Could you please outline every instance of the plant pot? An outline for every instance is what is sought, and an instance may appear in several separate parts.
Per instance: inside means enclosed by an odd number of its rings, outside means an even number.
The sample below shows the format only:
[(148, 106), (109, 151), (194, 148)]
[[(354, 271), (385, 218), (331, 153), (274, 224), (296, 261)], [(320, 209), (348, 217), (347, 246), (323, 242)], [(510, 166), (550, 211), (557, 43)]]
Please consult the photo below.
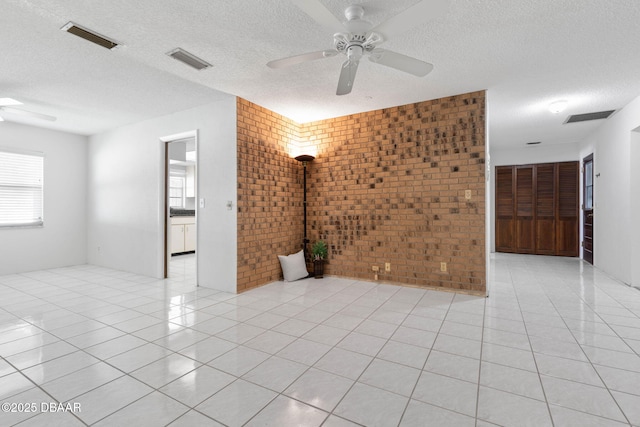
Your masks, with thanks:
[(314, 277), (317, 279), (323, 278), (324, 264), (324, 260), (314, 260)]

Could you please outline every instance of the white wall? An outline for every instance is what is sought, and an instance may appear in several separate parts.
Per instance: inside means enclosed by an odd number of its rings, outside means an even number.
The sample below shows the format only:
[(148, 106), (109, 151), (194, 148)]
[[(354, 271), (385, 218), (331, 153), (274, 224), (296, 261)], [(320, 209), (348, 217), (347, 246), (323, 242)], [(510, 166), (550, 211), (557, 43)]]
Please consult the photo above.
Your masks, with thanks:
[[(198, 197), (206, 199), (206, 207), (197, 211), (198, 233), (197, 264), (199, 285), (231, 292), (236, 292), (237, 260), (237, 220), (235, 207), (237, 198), (237, 156), (236, 97), (226, 96), (211, 104), (134, 124), (90, 137), (88, 156), (88, 257), (89, 263), (160, 278), (163, 276), (164, 180), (164, 144), (160, 141), (161, 137), (194, 130), (198, 131)], [(233, 201), (233, 211), (226, 210), (227, 200)]]
[(630, 283), (635, 286), (640, 286), (640, 220), (638, 220), (640, 213), (640, 128), (636, 128), (631, 134), (630, 149), (631, 153), (630, 158), (631, 184), (630, 186), (631, 214), (631, 225), (632, 229), (631, 236), (631, 278)]
[(491, 155), (492, 166), (547, 163), (579, 160), (580, 147), (580, 143), (564, 143), (566, 144), (544, 145), (526, 146), (516, 149), (500, 149), (492, 150)]
[(5, 147), (44, 152), (45, 157), (44, 162), (44, 226), (39, 228), (20, 228), (0, 229), (0, 275), (86, 263), (86, 159), (87, 137), (63, 132), (49, 130), (6, 121), (0, 124), (0, 147)]
[[(539, 145), (533, 146), (526, 146), (516, 149), (499, 149), (491, 150), (491, 169), (490, 200), (495, 201), (495, 166), (516, 165), (546, 163), (581, 160), (580, 153), (580, 145), (576, 143), (573, 144)], [(490, 248), (491, 252), (495, 252), (495, 209), (491, 209), (490, 214), (491, 218), (490, 223)]]
[(631, 154), (632, 131), (640, 126), (640, 96), (613, 116), (605, 121), (601, 127), (583, 142), (581, 156), (585, 156), (593, 152), (594, 156), (594, 175), (601, 174), (594, 178), (594, 265), (622, 281), (631, 284), (631, 265), (639, 261), (632, 258), (632, 251), (639, 254), (638, 241), (633, 241), (632, 234), (638, 215), (636, 210), (632, 216), (632, 198), (635, 206), (640, 195), (637, 191), (632, 194)]

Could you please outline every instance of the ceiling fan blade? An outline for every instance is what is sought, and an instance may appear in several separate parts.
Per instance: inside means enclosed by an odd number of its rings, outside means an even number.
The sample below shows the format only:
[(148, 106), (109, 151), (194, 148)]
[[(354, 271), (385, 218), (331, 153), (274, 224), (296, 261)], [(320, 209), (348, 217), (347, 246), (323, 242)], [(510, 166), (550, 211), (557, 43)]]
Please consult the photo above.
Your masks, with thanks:
[(56, 117), (40, 113), (17, 109), (9, 107), (0, 107), (0, 111), (15, 115), (19, 115), (43, 120), (52, 121), (56, 121), (57, 119)]
[(0, 107), (18, 105), (22, 105), (22, 102), (16, 100), (12, 98), (0, 98)]
[(446, 11), (448, 7), (448, 0), (423, 0), (412, 6), (395, 16), (375, 27), (371, 30), (381, 34), (387, 39), (401, 33), (411, 29), (429, 20), (443, 15)]
[(293, 3), (318, 23), (324, 27), (330, 29), (334, 32), (341, 32), (345, 31), (345, 28), (341, 22), (318, 0), (292, 0)]
[(346, 60), (342, 66), (341, 71), (337, 88), (336, 95), (345, 95), (351, 93), (357, 70), (358, 69), (359, 61)]
[(427, 76), (433, 69), (433, 65), (429, 63), (392, 51), (381, 49), (375, 49), (369, 56), (370, 61), (396, 69), (419, 77)]
[(323, 50), (325, 51), (320, 51), (303, 54), (271, 61), (267, 63), (267, 66), (275, 69), (287, 67), (301, 63), (314, 60), (335, 56), (338, 52), (334, 50)]

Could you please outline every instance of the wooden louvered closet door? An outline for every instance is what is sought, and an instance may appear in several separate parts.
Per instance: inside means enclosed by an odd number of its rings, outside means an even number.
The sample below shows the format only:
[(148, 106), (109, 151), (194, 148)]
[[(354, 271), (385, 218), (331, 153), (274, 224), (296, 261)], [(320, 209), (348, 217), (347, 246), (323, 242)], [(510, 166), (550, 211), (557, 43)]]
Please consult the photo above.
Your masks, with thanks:
[(534, 170), (533, 166), (516, 166), (516, 173), (516, 253), (535, 253), (534, 213)]
[(515, 223), (514, 200), (515, 190), (514, 183), (515, 181), (514, 168), (510, 167), (496, 167), (496, 215), (495, 238), (496, 251), (503, 252), (514, 252), (516, 247), (515, 238)]
[(555, 218), (556, 208), (555, 195), (556, 169), (554, 164), (544, 164), (536, 166), (536, 228), (535, 232), (536, 240), (536, 254), (554, 255), (556, 250), (556, 235)]
[(564, 162), (544, 164), (496, 167), (496, 251), (503, 252), (549, 255), (578, 256), (578, 196), (579, 162)]
[(557, 236), (556, 243), (556, 254), (566, 256), (579, 256), (578, 240), (579, 238), (579, 162), (566, 162), (558, 164), (558, 178), (557, 183), (558, 207), (556, 219), (556, 232)]

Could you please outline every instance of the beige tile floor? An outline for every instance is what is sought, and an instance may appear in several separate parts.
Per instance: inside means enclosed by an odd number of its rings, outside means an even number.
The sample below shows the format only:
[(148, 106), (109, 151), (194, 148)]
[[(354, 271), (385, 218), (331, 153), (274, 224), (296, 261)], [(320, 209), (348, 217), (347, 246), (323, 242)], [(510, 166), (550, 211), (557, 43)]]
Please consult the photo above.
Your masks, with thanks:
[[(640, 292), (616, 281), (577, 259), (497, 254), (492, 259), (490, 298), (486, 298), (330, 277), (289, 283), (278, 282), (238, 295), (194, 287), (195, 256), (173, 257), (171, 278), (164, 281), (88, 265), (0, 276), (0, 402), (7, 404), (0, 413), (0, 425), (41, 426), (123, 426), (405, 426), (605, 426), (640, 425)], [(57, 403), (80, 405), (80, 411), (63, 411)]]

